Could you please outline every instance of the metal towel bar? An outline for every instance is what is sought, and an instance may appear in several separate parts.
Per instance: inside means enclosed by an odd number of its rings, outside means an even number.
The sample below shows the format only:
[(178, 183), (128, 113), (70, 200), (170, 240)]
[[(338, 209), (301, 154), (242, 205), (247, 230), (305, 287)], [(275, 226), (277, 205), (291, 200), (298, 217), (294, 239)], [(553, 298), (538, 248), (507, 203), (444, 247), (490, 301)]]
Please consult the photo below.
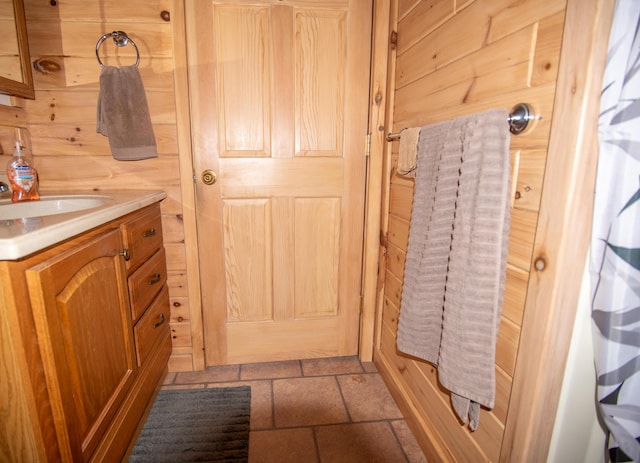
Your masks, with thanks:
[[(510, 132), (515, 135), (522, 133), (527, 127), (530, 121), (534, 120), (536, 118), (530, 105), (526, 103), (518, 103), (511, 111), (507, 119), (509, 124)], [(401, 138), (401, 132), (391, 133), (386, 136), (387, 141), (393, 141)]]
[(102, 35), (97, 42), (95, 51), (96, 53), (96, 57), (100, 66), (104, 66), (99, 56), (99, 48), (106, 38), (112, 37), (115, 45), (119, 47), (123, 47), (130, 43), (134, 48), (136, 52), (136, 59), (135, 66), (138, 67), (140, 60), (140, 56), (138, 48), (133, 40), (129, 38), (127, 34), (123, 31), (113, 31), (113, 32)]

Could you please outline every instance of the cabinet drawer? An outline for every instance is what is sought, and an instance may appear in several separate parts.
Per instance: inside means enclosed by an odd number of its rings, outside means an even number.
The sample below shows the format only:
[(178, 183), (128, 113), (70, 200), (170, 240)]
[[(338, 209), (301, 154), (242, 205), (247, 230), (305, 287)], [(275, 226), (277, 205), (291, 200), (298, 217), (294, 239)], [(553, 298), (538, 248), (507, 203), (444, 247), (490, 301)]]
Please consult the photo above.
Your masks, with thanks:
[(162, 248), (148, 260), (128, 278), (132, 318), (134, 323), (143, 314), (145, 310), (156, 295), (165, 284), (167, 279), (167, 274), (165, 262), (165, 250)]
[(124, 237), (124, 244), (129, 253), (129, 258), (126, 262), (127, 271), (133, 271), (162, 246), (162, 227), (159, 206), (154, 206), (145, 214), (129, 222), (123, 224), (122, 229)]
[(147, 357), (153, 350), (155, 343), (161, 338), (169, 337), (170, 308), (168, 290), (165, 285), (159, 294), (147, 311), (141, 318), (134, 328), (134, 334), (137, 358), (139, 366), (143, 365)]

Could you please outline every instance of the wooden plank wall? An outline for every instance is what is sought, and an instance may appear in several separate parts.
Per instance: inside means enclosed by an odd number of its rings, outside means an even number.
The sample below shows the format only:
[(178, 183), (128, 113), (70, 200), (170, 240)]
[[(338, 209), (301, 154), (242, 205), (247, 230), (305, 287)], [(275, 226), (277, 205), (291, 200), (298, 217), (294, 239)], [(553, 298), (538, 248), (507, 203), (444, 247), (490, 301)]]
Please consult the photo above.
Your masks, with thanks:
[(414, 415), (414, 429), (428, 457), (436, 461), (499, 461), (509, 403), (527, 291), (542, 188), (566, 5), (564, 0), (548, 0), (515, 2), (504, 0), (399, 0), (397, 4), (398, 23), (391, 25), (397, 33), (393, 82), (393, 131), (424, 125), (492, 108), (510, 108), (520, 102), (530, 103), (541, 117), (527, 133), (511, 137), (511, 163), (513, 174), (512, 215), (505, 298), (498, 336), (496, 356), (496, 404), (493, 410), (482, 410), (479, 429), (473, 433), (461, 425), (452, 411), (448, 392), (438, 384), (436, 369), (429, 364), (401, 355), (396, 349), (396, 336), (413, 193), (413, 181), (395, 174), (398, 144), (393, 142), (389, 168), (388, 205), (383, 222), (384, 288), (382, 303), (382, 323), (378, 331), (374, 359), (396, 395), (411, 403), (409, 412)]
[[(38, 170), (42, 189), (74, 189), (103, 191), (129, 189), (163, 189), (169, 197), (161, 203), (172, 313), (171, 322), (174, 351), (170, 363), (170, 370), (193, 370), (189, 301), (187, 282), (178, 149), (178, 131), (176, 119), (176, 97), (174, 86), (173, 25), (171, 21), (173, 0), (130, 0), (126, 2), (111, 0), (25, 0), (29, 46), (34, 67), (36, 100), (14, 99), (15, 104), (24, 108), (28, 135), (26, 142)], [(116, 30), (125, 31), (135, 42), (140, 52), (140, 72), (144, 83), (159, 154), (155, 159), (131, 162), (118, 162), (111, 157), (107, 137), (96, 133), (96, 105), (98, 96), (100, 68), (95, 55), (96, 43), (101, 35)], [(100, 48), (100, 56), (105, 65), (129, 65), (135, 63), (135, 51), (131, 45), (118, 49), (109, 37)], [(1, 141), (6, 155), (11, 153), (11, 133), (7, 133)]]

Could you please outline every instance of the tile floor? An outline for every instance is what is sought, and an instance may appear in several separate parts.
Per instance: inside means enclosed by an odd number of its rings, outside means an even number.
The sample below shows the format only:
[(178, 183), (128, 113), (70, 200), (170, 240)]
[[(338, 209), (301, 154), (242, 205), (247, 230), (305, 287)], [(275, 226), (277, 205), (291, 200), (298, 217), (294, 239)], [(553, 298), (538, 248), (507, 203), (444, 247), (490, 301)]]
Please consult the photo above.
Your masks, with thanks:
[(427, 461), (373, 363), (360, 363), (357, 357), (335, 358), (212, 367), (204, 371), (168, 373), (163, 388), (218, 387), (240, 385), (250, 385), (252, 389), (249, 458), (250, 463), (290, 462), (301, 463), (363, 463), (417, 463)]

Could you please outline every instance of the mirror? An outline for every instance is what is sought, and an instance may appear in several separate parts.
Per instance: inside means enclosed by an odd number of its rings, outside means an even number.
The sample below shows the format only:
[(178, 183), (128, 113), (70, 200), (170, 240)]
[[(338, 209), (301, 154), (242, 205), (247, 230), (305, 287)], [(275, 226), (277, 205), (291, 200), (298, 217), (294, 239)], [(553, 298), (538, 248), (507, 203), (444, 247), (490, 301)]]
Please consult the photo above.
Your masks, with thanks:
[(31, 99), (35, 98), (28, 44), (23, 0), (0, 0), (0, 93), (12, 95)]

